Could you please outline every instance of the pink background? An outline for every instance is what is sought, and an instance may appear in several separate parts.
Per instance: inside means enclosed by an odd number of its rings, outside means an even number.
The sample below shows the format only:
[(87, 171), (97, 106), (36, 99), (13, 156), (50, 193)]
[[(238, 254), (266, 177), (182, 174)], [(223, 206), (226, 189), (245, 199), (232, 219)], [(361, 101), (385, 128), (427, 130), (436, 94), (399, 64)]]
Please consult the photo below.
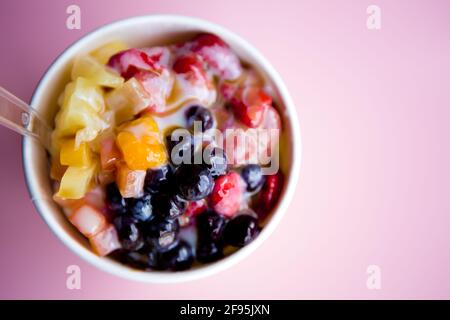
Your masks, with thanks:
[[(450, 298), (450, 233), (450, 154), (448, 146), (450, 129), (450, 1), (268, 1), (168, 1), (81, 1), (29, 1), (5, 0), (0, 2), (0, 85), (29, 101), (35, 86), (52, 60), (75, 40), (97, 27), (114, 20), (131, 16), (156, 13), (176, 13), (204, 18), (225, 26), (249, 40), (270, 60), (283, 77), (297, 105), (303, 140), (303, 164), (295, 198), (279, 228), (260, 249), (240, 264), (222, 273), (199, 281), (174, 285), (155, 285), (130, 282), (99, 271), (82, 261), (59, 242), (36, 212), (28, 196), (22, 172), (20, 136), (0, 127), (1, 162), (0, 169), (0, 298), (143, 298), (148, 299), (257, 298)], [(372, 32), (366, 28), (366, 7), (374, 2), (382, 9), (382, 30)], [(82, 12), (82, 30), (65, 29), (66, 7), (71, 3), (79, 4)], [(66, 290), (66, 266), (78, 264), (82, 271), (82, 290)], [(366, 289), (366, 267), (372, 264), (380, 265), (382, 272), (382, 290)]]

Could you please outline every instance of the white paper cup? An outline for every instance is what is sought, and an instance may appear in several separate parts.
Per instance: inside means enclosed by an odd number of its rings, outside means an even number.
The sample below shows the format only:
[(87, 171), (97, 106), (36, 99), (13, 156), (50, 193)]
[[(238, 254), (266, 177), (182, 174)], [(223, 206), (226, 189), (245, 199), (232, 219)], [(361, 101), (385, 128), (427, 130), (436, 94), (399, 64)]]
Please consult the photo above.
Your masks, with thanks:
[(91, 251), (88, 241), (70, 224), (59, 207), (52, 199), (52, 192), (48, 161), (45, 150), (32, 138), (23, 138), (23, 166), (30, 195), (37, 210), (50, 228), (63, 243), (82, 258), (100, 269), (121, 277), (138, 281), (158, 283), (180, 282), (196, 279), (210, 275), (230, 267), (250, 254), (269, 236), (278, 224), (286, 210), (294, 193), (299, 174), (301, 155), (300, 131), (294, 104), (281, 78), (267, 60), (254, 48), (244, 40), (224, 28), (206, 21), (188, 17), (171, 15), (152, 15), (134, 17), (109, 24), (91, 32), (76, 42), (67, 49), (54, 61), (40, 81), (33, 95), (31, 105), (51, 122), (57, 110), (56, 100), (70, 77), (70, 70), (74, 57), (98, 47), (103, 44), (115, 40), (123, 40), (131, 46), (140, 47), (172, 43), (199, 32), (209, 32), (217, 35), (226, 41), (241, 59), (249, 63), (260, 72), (275, 89), (275, 97), (288, 139), (283, 151), (285, 159), (284, 167), (285, 185), (278, 204), (273, 211), (261, 233), (253, 242), (235, 253), (216, 262), (196, 267), (189, 270), (177, 272), (142, 271), (130, 268), (106, 257), (100, 257)]

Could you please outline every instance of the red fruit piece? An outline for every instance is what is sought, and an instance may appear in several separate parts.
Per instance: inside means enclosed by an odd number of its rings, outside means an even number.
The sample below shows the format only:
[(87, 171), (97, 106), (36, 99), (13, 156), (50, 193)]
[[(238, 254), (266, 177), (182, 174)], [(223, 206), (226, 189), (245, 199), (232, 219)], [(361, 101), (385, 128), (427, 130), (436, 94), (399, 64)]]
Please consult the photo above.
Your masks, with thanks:
[(198, 35), (193, 39), (194, 46), (193, 47), (194, 50), (198, 50), (204, 47), (208, 47), (216, 45), (228, 48), (228, 46), (222, 39), (217, 36), (213, 34), (207, 33), (203, 33)]
[(223, 40), (212, 34), (204, 33), (195, 37), (192, 41), (187, 43), (187, 48), (200, 55), (209, 66), (213, 73), (226, 80), (233, 80), (238, 78), (242, 73), (242, 67), (238, 58), (235, 54)]
[(281, 193), (283, 187), (284, 181), (284, 177), (280, 170), (279, 172), (273, 175), (268, 175), (262, 188), (257, 199), (256, 211), (259, 217), (263, 218), (274, 208), (277, 203)]
[(145, 52), (148, 56), (155, 64), (157, 67), (162, 68), (168, 68), (169, 65), (171, 60), (172, 54), (171, 50), (169, 48), (162, 46), (163, 47), (158, 47), (142, 48), (141, 51)]
[(242, 123), (251, 128), (254, 128), (260, 125), (263, 119), (265, 111), (267, 107), (264, 105), (245, 106), (241, 101), (233, 101), (233, 103), (231, 104), (233, 112), (236, 118), (242, 122)]
[(232, 98), (231, 103), (232, 109), (235, 116), (239, 120), (248, 127), (253, 128), (260, 126), (263, 121), (267, 108), (271, 105), (272, 101), (271, 97), (264, 93), (264, 91), (259, 88), (255, 87), (246, 87), (238, 92), (236, 97)]
[(132, 78), (135, 74), (141, 70), (149, 71), (158, 72), (160, 71), (152, 59), (144, 52), (137, 49), (134, 48), (122, 51), (114, 55), (110, 58), (107, 65), (114, 69), (119, 73), (126, 79)]
[(231, 172), (219, 177), (215, 182), (214, 188), (210, 197), (210, 202), (213, 209), (218, 213), (227, 217), (232, 217), (240, 208), (242, 199), (243, 189), (243, 182), (239, 174), (235, 172)]
[(200, 199), (202, 200), (188, 202), (189, 203), (184, 213), (185, 216), (189, 218), (195, 217), (196, 216), (202, 212), (207, 209), (207, 204), (205, 200), (204, 199)]
[(207, 86), (208, 80), (204, 69), (201, 61), (198, 55), (194, 54), (187, 55), (183, 55), (178, 57), (175, 61), (173, 65), (173, 69), (175, 73), (182, 74), (188, 79), (193, 82), (198, 82), (199, 84)]
[(187, 73), (191, 71), (195, 70), (195, 68), (201, 68), (201, 64), (199, 60), (193, 55), (185, 55), (180, 57), (174, 62), (173, 69), (176, 73)]
[(181, 217), (179, 218), (180, 226), (183, 227), (190, 225), (194, 220), (195, 217), (206, 210), (207, 210), (207, 203), (205, 199), (201, 199), (201, 200), (189, 202), (185, 211)]
[(270, 106), (267, 110), (265, 117), (261, 126), (261, 128), (266, 129), (275, 129), (281, 131), (282, 126), (280, 116), (278, 112), (274, 107)]
[(278, 144), (281, 131), (281, 121), (277, 110), (273, 106), (268, 106), (261, 124), (256, 128), (250, 129), (240, 122), (232, 122), (233, 116), (230, 116), (227, 121), (219, 127), (224, 133), (224, 138), (223, 143), (229, 164), (233, 166), (240, 166), (251, 163), (258, 164), (267, 164), (264, 160), (273, 155), (272, 147)]
[(142, 85), (147, 93), (149, 94), (150, 98), (149, 106), (146, 110), (157, 114), (162, 113), (169, 111), (169, 110), (166, 104), (166, 101), (169, 96), (173, 86), (173, 79), (167, 69), (165, 69), (159, 74), (143, 70), (140, 70), (133, 75)]

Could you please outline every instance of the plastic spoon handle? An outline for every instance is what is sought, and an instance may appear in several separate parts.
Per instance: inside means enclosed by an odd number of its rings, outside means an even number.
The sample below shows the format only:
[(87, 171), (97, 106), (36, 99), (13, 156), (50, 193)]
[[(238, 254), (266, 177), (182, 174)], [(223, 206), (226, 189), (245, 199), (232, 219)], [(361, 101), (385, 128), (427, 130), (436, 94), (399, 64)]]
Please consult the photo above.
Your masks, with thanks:
[(0, 124), (25, 136), (33, 137), (43, 144), (43, 145), (48, 151), (50, 148), (51, 129), (41, 117), (37, 113), (34, 109), (25, 102), (15, 96), (0, 86)]

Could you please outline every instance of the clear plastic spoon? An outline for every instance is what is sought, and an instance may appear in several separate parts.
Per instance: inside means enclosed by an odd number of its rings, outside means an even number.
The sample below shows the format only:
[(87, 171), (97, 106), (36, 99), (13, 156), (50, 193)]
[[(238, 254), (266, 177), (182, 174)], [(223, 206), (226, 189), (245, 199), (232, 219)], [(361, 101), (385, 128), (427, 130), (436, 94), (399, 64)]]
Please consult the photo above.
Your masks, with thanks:
[(18, 98), (4, 88), (0, 87), (0, 124), (23, 135), (37, 139), (47, 150), (50, 150), (51, 132), (50, 126), (44, 120), (30, 105)]

